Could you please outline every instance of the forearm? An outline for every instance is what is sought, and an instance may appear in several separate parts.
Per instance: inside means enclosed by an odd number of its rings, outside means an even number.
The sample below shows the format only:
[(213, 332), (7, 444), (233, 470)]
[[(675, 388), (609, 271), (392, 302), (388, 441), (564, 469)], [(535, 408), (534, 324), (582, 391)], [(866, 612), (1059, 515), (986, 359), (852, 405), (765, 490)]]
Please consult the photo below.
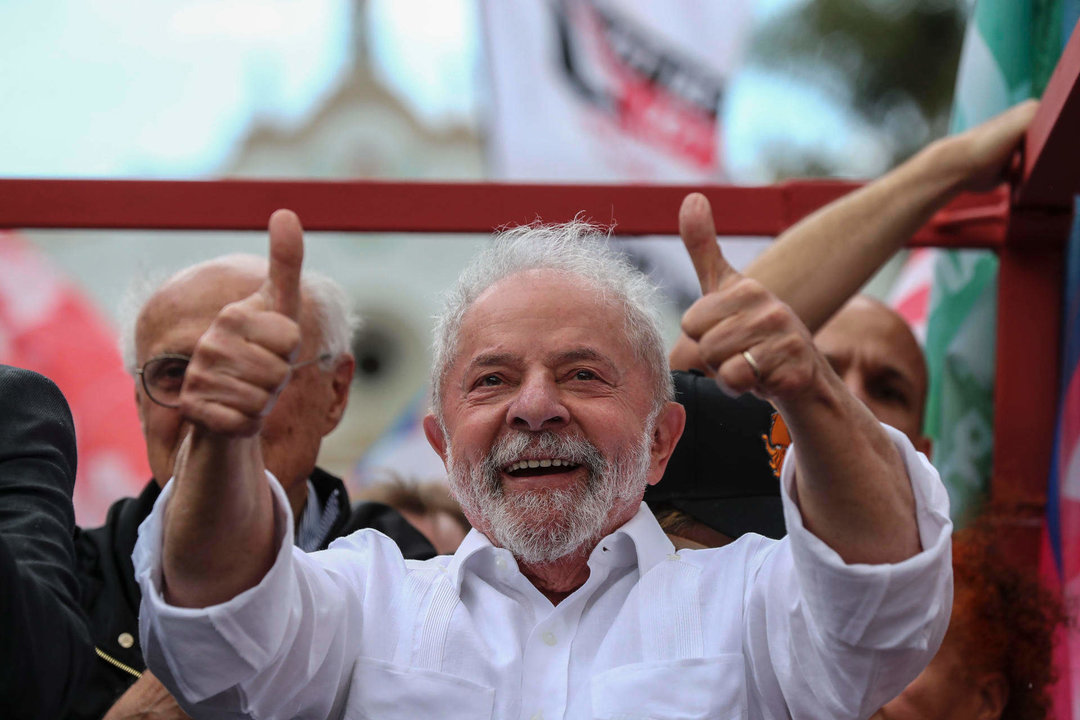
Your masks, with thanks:
[(276, 551), (273, 499), (265, 474), (259, 438), (227, 438), (196, 429), (189, 435), (177, 463), (174, 492), (165, 514), (162, 557), (165, 595), (168, 602), (185, 607), (203, 607), (223, 602), (257, 584), (271, 567)]
[(747, 269), (745, 274), (757, 280), (793, 309), (811, 331), (815, 332), (837, 310), (924, 224), (959, 192), (969, 173), (961, 161), (963, 139), (951, 138), (932, 144), (891, 172), (808, 216), (779, 236)]
[(838, 553), (845, 562), (874, 564), (899, 562), (921, 551), (911, 483), (899, 453), (888, 435), (866, 407), (845, 390), (840, 380), (826, 368), (812, 390), (796, 402), (785, 403), (779, 408), (791, 435), (795, 456), (795, 496), (806, 528)]
[[(930, 145), (909, 161), (879, 179), (816, 211), (783, 233), (747, 268), (745, 275), (756, 280), (792, 309), (813, 334), (934, 214), (957, 194), (970, 173), (963, 163), (966, 138), (948, 138)], [(697, 369), (711, 376), (714, 372), (700, 357), (696, 343), (682, 333), (671, 350), (669, 360), (672, 369), (683, 370)]]

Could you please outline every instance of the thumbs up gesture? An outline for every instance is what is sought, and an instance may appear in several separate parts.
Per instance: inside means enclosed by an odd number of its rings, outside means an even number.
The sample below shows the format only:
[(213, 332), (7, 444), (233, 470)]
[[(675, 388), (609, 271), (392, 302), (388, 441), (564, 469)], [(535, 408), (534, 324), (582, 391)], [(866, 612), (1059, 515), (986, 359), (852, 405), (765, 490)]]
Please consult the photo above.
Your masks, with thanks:
[(726, 262), (717, 243), (711, 209), (704, 195), (693, 193), (684, 200), (679, 215), (680, 234), (693, 263), (704, 295), (682, 317), (682, 330), (696, 345), (702, 361), (715, 372), (718, 383), (735, 394), (752, 392), (781, 406), (788, 401), (797, 401), (829, 367), (815, 349), (810, 332), (792, 310), (758, 282), (739, 273)]
[(186, 371), (180, 398), (180, 411), (186, 420), (212, 433), (232, 437), (250, 437), (259, 434), (263, 422), (290, 376), (292, 362), (300, 346), (300, 277), (304, 251), (302, 228), (296, 215), (288, 210), (277, 210), (269, 220), (269, 269), (267, 279), (257, 291), (243, 300), (225, 306), (198, 342)]

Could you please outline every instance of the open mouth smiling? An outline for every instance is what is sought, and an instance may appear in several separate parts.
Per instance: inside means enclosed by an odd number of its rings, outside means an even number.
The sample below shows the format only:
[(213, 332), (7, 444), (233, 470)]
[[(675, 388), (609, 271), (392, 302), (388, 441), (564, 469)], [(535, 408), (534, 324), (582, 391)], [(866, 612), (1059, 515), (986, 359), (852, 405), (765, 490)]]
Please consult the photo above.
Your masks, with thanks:
[(502, 468), (502, 472), (514, 478), (531, 477), (560, 474), (571, 472), (582, 466), (567, 459), (553, 458), (545, 458), (543, 459), (524, 459), (516, 461)]

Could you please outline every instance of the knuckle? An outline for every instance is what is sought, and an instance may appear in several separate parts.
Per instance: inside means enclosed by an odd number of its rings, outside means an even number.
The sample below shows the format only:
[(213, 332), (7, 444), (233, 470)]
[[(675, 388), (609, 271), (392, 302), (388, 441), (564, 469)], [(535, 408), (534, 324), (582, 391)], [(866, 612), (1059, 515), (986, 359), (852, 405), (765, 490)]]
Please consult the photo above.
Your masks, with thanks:
[(235, 330), (243, 326), (250, 317), (251, 313), (245, 302), (241, 301), (228, 304), (220, 311), (215, 320), (215, 324), (231, 330)]
[(801, 359), (809, 348), (809, 344), (806, 338), (795, 332), (790, 332), (782, 335), (777, 344), (778, 349), (783, 355), (796, 360)]
[(762, 316), (762, 321), (765, 328), (775, 331), (779, 330), (787, 326), (790, 321), (790, 312), (786, 306), (778, 302), (774, 302), (767, 307)]
[(294, 348), (300, 344), (302, 337), (302, 333), (299, 324), (294, 321), (289, 320), (283, 330), (283, 342), (293, 348)]
[(750, 277), (740, 276), (733, 284), (731, 289), (733, 296), (743, 304), (750, 304), (760, 301), (767, 293), (763, 285)]

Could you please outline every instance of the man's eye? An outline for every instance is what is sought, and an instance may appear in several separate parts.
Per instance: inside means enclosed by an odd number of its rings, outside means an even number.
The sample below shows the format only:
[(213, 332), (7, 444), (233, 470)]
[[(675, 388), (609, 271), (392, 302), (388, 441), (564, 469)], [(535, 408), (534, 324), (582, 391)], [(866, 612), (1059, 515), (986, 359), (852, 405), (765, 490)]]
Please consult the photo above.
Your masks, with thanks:
[(179, 388), (183, 381), (188, 362), (183, 360), (168, 359), (157, 363), (150, 373), (150, 379), (151, 384), (162, 387), (171, 388)]
[(494, 387), (502, 384), (502, 381), (500, 377), (496, 375), (488, 375), (481, 378), (477, 384), (478, 387)]
[(883, 385), (876, 388), (874, 394), (879, 400), (896, 404), (907, 406), (908, 402), (906, 393), (900, 389), (890, 385)]
[(585, 381), (589, 381), (597, 379), (597, 376), (593, 371), (581, 369), (574, 372), (572, 376), (574, 380)]

